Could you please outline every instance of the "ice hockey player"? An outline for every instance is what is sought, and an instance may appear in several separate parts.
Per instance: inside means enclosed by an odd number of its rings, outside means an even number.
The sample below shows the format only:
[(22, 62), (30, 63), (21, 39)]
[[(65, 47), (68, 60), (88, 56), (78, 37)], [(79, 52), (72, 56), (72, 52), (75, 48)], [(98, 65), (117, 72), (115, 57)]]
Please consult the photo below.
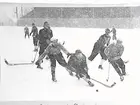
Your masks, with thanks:
[(116, 34), (116, 30), (114, 26), (111, 31), (112, 31), (113, 35), (112, 39), (115, 40), (117, 40)]
[(39, 56), (42, 54), (49, 44), (50, 40), (53, 36), (53, 33), (48, 22), (46, 21), (45, 20), (43, 27), (44, 28), (39, 31), (39, 46), (40, 44)]
[(29, 39), (30, 38), (29, 31), (29, 29), (27, 25), (26, 25), (24, 29), (25, 37), (25, 39), (27, 35)]
[(105, 34), (101, 35), (97, 41), (98, 42), (95, 42), (93, 49), (90, 56), (88, 58), (89, 61), (91, 61), (100, 53), (102, 59), (100, 64), (98, 68), (101, 69), (103, 69), (102, 65), (105, 60), (107, 60), (107, 58), (105, 54), (104, 55), (104, 51), (105, 47), (109, 45), (111, 37), (109, 35), (111, 31), (107, 28), (106, 30), (105, 28)]
[[(56, 61), (62, 66), (66, 68), (67, 68), (67, 64), (63, 56), (61, 51), (62, 51), (68, 56), (70, 56), (70, 53), (62, 46), (64, 45), (61, 45), (58, 41), (58, 39), (56, 39), (52, 38), (49, 44), (43, 53), (44, 54), (41, 54), (36, 62), (37, 67), (39, 68), (40, 66), (40, 69), (43, 69), (40, 65), (42, 61), (46, 55), (49, 57), (51, 63), (51, 67), (52, 81), (57, 82), (55, 75)], [(71, 75), (72, 75), (71, 72), (67, 69), (70, 74)]]
[(114, 68), (120, 77), (120, 80), (123, 81), (124, 79), (124, 77), (122, 76), (126, 75), (125, 69), (125, 65), (123, 59), (122, 61), (121, 57), (124, 51), (124, 46), (122, 45), (122, 41), (121, 40), (117, 40), (117, 42), (115, 43), (110, 44), (105, 50), (105, 53), (108, 59), (108, 60), (110, 63)]
[(94, 86), (94, 84), (90, 81), (90, 77), (88, 73), (88, 69), (86, 60), (86, 56), (83, 54), (81, 50), (76, 50), (75, 53), (71, 54), (70, 58), (69, 56), (68, 65), (68, 69), (71, 70), (71, 71), (76, 73), (76, 76), (78, 79), (83, 78), (90, 86)]
[(37, 49), (38, 45), (38, 29), (35, 24), (36, 23), (32, 23), (32, 29), (30, 35), (31, 37), (31, 34), (33, 38), (34, 50), (34, 51), (38, 51), (38, 47)]

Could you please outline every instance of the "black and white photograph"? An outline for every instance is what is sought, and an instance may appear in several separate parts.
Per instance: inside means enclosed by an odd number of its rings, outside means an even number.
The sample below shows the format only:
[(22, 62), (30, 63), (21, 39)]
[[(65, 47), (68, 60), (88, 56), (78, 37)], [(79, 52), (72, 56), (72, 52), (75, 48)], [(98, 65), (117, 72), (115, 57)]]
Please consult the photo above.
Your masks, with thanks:
[(140, 105), (140, 87), (139, 83), (140, 77), (139, 63), (140, 57), (140, 15), (140, 0), (60, 0), (23, 0), (25, 1), (18, 0), (0, 1), (0, 105)]

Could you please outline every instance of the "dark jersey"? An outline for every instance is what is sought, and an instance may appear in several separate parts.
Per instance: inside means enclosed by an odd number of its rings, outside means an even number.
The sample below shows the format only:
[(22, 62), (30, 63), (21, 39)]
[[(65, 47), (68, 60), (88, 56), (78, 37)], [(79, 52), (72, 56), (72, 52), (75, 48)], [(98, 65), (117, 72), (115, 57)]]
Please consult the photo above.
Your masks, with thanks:
[(24, 30), (25, 33), (28, 33), (29, 32), (29, 28), (27, 27), (25, 27)]
[(114, 28), (112, 29), (113, 35), (116, 35), (116, 29)]
[(39, 33), (39, 43), (41, 44), (46, 43), (46, 40), (50, 40), (53, 36), (52, 30), (50, 29), (46, 29), (44, 28), (40, 30)]
[(101, 46), (105, 46), (105, 44), (109, 45), (111, 37), (108, 35), (104, 34), (102, 35), (101, 35), (99, 39), (98, 38), (97, 43)]
[(85, 69), (85, 68), (88, 69), (86, 61), (86, 56), (82, 53), (77, 53), (79, 54), (75, 53), (74, 54), (73, 53), (69, 59), (69, 63), (68, 61), (69, 65), (76, 67), (79, 67)]
[(35, 37), (39, 36), (38, 35), (38, 30), (36, 26), (33, 26), (31, 31), (30, 35), (33, 34), (32, 36)]

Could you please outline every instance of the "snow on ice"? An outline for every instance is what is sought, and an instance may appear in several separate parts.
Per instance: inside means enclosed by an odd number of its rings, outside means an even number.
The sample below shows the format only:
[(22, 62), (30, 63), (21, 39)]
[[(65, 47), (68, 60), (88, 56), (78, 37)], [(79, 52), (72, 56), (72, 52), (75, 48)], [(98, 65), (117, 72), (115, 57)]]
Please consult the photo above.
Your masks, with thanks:
[[(89, 67), (89, 74), (94, 78), (107, 84), (111, 84), (115, 81), (117, 83), (115, 87), (111, 88), (107, 88), (93, 81), (95, 85), (94, 87), (89, 87), (87, 83), (81, 79), (79, 82), (76, 77), (71, 77), (65, 69), (58, 64), (56, 68), (56, 77), (58, 81), (57, 83), (53, 83), (51, 80), (50, 66), (50, 62), (45, 60), (42, 65), (44, 69), (43, 70), (37, 69), (35, 65), (19, 66), (7, 66), (4, 62), (4, 57), (11, 62), (31, 62), (33, 59), (35, 53), (33, 51), (34, 48), (32, 38), (28, 39), (24, 39), (24, 27), (13, 27), (5, 26), (0, 28), (0, 46), (1, 66), (1, 70), (0, 101), (8, 101), (21, 100), (19, 101), (28, 100), (83, 100), (110, 101), (110, 100), (127, 102), (127, 105), (131, 102), (135, 102), (139, 101), (140, 92), (139, 79), (140, 81), (139, 73), (140, 75), (139, 64), (140, 52), (139, 48), (140, 40), (139, 42), (140, 29), (117, 29), (117, 36), (122, 40), (125, 47), (124, 55), (121, 57), (125, 60), (129, 60), (129, 62), (126, 66), (126, 72), (129, 74), (125, 78), (123, 82), (120, 81), (119, 77), (111, 65), (110, 72), (110, 77), (109, 82), (106, 82), (109, 64), (106, 61), (103, 66), (105, 70), (98, 70), (98, 66), (100, 62), (100, 55), (97, 56), (94, 61), (88, 65)], [(65, 47), (69, 50), (67, 51), (73, 52), (77, 49), (81, 49), (88, 58), (92, 50), (94, 44), (97, 39), (104, 33), (104, 29), (84, 28), (57, 28), (53, 27), (52, 29), (55, 38), (58, 38), (61, 42), (65, 41)], [(98, 88), (99, 92), (95, 92)], [(64, 57), (67, 59), (65, 54)]]

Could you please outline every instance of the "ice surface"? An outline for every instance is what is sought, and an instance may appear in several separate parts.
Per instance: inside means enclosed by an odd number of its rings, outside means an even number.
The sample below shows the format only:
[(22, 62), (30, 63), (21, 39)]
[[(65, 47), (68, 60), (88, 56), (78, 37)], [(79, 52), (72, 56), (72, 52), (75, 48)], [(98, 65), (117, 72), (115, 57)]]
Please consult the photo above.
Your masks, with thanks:
[[(97, 56), (94, 61), (89, 64), (89, 74), (94, 78), (107, 84), (111, 84), (116, 81), (117, 85), (113, 88), (107, 88), (93, 81), (95, 85), (94, 87), (89, 87), (85, 81), (81, 80), (80, 81), (73, 77), (69, 76), (68, 72), (64, 68), (57, 64), (56, 71), (56, 77), (59, 83), (53, 83), (51, 80), (50, 65), (50, 61), (45, 61), (42, 65), (44, 69), (43, 70), (37, 69), (35, 65), (19, 66), (15, 66), (11, 67), (6, 65), (4, 62), (4, 57), (11, 62), (32, 62), (34, 55), (33, 48), (34, 50), (32, 39), (24, 39), (24, 27), (0, 27), (0, 46), (1, 66), (1, 70), (0, 101), (9, 101), (20, 100), (18, 101), (31, 100), (81, 100), (104, 101), (108, 101), (112, 100), (120, 102), (124, 105), (125, 102), (128, 105), (132, 105), (133, 102), (138, 102), (139, 100), (140, 87), (139, 84), (140, 77), (139, 76), (140, 72), (139, 67), (140, 50), (139, 46), (140, 42), (139, 40), (140, 36), (140, 29), (117, 29), (117, 36), (122, 40), (125, 47), (125, 50), (122, 58), (125, 60), (129, 60), (129, 62), (126, 66), (126, 72), (129, 74), (125, 78), (121, 83), (119, 77), (111, 65), (110, 72), (110, 77), (109, 82), (106, 82), (108, 70), (109, 65), (106, 61), (103, 66), (105, 70), (98, 70), (98, 66), (100, 62), (100, 55)], [(65, 41), (65, 47), (69, 50), (67, 51), (73, 52), (77, 49), (81, 49), (88, 58), (92, 50), (94, 44), (97, 39), (104, 33), (104, 29), (81, 28), (52, 28), (54, 37), (58, 38), (61, 42)], [(95, 92), (97, 88), (100, 92)], [(66, 55), (63, 56), (66, 58)]]

